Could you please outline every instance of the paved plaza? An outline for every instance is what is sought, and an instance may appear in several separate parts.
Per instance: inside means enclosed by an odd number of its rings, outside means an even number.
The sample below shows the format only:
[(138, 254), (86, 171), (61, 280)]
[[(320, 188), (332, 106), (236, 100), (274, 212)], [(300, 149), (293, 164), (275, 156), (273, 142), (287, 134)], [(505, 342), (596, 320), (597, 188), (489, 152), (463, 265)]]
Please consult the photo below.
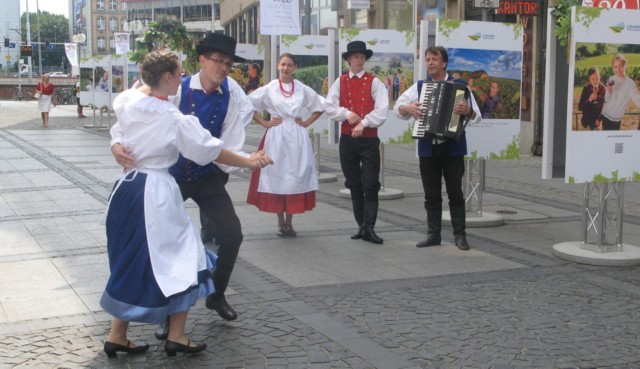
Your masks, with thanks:
[[(640, 267), (610, 267), (576, 264), (552, 256), (553, 244), (580, 240), (582, 185), (567, 185), (562, 179), (540, 180), (541, 158), (526, 156), (516, 161), (487, 161), (483, 211), (503, 215), (506, 224), (495, 227), (467, 229), (471, 250), (462, 252), (453, 245), (452, 227), (443, 227), (443, 246), (417, 249), (415, 243), (425, 237), (426, 225), (421, 184), (414, 145), (385, 145), (384, 185), (404, 192), (402, 199), (381, 201), (376, 231), (384, 240), (382, 246), (349, 238), (355, 229), (350, 200), (339, 196), (343, 185), (336, 145), (323, 144), (320, 151), (321, 173), (337, 175), (337, 182), (320, 183), (315, 210), (293, 218), (298, 238), (277, 238), (276, 215), (263, 213), (245, 203), (250, 173), (233, 174), (227, 186), (243, 226), (244, 240), (227, 297), (240, 316), (235, 322), (224, 321), (200, 302), (189, 313), (187, 336), (208, 345), (207, 350), (197, 355), (168, 358), (161, 342), (154, 338), (154, 325), (132, 324), (129, 339), (150, 344), (150, 351), (138, 357), (120, 353), (118, 359), (108, 359), (102, 350), (111, 319), (98, 304), (109, 274), (104, 227), (100, 224), (113, 182), (121, 171), (110, 154), (108, 131), (83, 126), (89, 124), (108, 125), (110, 117), (86, 111), (90, 118), (76, 119), (75, 106), (58, 106), (52, 111), (48, 129), (41, 128), (36, 103), (1, 101), (0, 110), (0, 368), (462, 368), (485, 369), (532, 368), (640, 368)], [(625, 186), (623, 243), (640, 246), (640, 184), (631, 182)], [(255, 150), (263, 133), (262, 127), (251, 125), (247, 132), (246, 152)], [(197, 207), (190, 200), (185, 204), (193, 221), (198, 221)]]

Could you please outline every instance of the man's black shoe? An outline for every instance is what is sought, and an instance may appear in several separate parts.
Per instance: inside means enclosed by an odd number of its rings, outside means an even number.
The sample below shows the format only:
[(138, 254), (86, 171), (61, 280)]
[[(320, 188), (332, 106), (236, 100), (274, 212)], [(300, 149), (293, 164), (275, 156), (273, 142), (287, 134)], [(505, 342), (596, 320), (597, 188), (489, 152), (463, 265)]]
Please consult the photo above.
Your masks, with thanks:
[(425, 239), (421, 241), (416, 244), (416, 247), (421, 248), (425, 247), (441, 245), (441, 238), (440, 234), (429, 234), (426, 239)]
[(363, 228), (364, 227), (360, 226), (357, 232), (352, 235), (351, 236), (350, 238), (354, 240), (361, 239), (362, 239), (363, 235)]
[(469, 250), (470, 248), (470, 246), (467, 241), (465, 235), (455, 235), (454, 238), (455, 245), (461, 250)]
[(237, 319), (237, 314), (233, 309), (227, 302), (224, 296), (217, 293), (213, 293), (206, 298), (206, 306), (208, 309), (216, 311), (222, 319), (229, 320), (229, 321)]
[(365, 227), (363, 227), (362, 238), (365, 241), (371, 242), (375, 244), (381, 244), (383, 243), (383, 239), (378, 236), (374, 231), (373, 228)]

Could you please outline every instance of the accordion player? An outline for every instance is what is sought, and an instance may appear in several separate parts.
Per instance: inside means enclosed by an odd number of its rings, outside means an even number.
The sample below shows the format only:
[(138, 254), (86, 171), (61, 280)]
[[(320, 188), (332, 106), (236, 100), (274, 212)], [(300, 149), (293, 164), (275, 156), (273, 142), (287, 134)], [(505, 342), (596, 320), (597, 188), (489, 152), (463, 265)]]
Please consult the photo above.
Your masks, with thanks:
[(464, 129), (470, 118), (460, 115), (454, 111), (455, 105), (462, 101), (467, 100), (471, 102), (470, 96), (470, 92), (464, 84), (452, 81), (425, 81), (422, 86), (419, 99), (419, 103), (422, 114), (420, 118), (415, 120), (412, 132), (412, 137), (416, 139), (421, 139), (427, 137), (445, 138), (458, 140), (464, 131)]

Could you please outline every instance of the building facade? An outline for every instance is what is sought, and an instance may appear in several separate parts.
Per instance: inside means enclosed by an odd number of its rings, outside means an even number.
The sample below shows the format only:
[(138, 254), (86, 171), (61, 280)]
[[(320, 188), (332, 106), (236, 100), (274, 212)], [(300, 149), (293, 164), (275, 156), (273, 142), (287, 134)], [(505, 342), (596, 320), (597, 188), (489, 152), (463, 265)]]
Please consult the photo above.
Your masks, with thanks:
[[(1, 67), (0, 71), (4, 74), (15, 65), (19, 58), (19, 44), (25, 37), (21, 34), (20, 19), (20, 0), (3, 0), (3, 10), (0, 14), (0, 53)], [(5, 46), (6, 39), (9, 43), (9, 47)]]
[(136, 34), (144, 32), (148, 26), (149, 22), (153, 20), (157, 20), (163, 17), (179, 21), (196, 40), (201, 38), (208, 31), (214, 31), (223, 32), (220, 23), (220, 4), (218, 0), (190, 0), (185, 2), (184, 0), (124, 0), (128, 5), (127, 16), (127, 20), (131, 26), (130, 30)]
[[(96, 55), (108, 55), (115, 52), (115, 41), (114, 34), (117, 32), (123, 32), (126, 25), (127, 17), (127, 3), (123, 0), (70, 0), (71, 39), (80, 40), (84, 39), (84, 42), (79, 42), (80, 58), (86, 58)], [(80, 38), (77, 36), (84, 36)]]

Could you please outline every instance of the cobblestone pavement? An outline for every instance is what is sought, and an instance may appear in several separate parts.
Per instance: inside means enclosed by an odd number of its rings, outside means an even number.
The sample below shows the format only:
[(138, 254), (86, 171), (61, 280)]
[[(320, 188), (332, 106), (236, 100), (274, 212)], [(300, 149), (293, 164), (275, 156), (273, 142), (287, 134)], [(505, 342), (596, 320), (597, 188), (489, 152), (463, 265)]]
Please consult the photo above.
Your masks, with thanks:
[[(154, 325), (132, 324), (129, 339), (152, 345), (148, 353), (138, 356), (120, 355), (118, 359), (107, 359), (102, 350), (110, 319), (95, 302), (104, 284), (105, 240), (98, 222), (112, 184), (109, 178), (118, 168), (108, 156), (108, 132), (82, 127), (88, 121), (75, 118), (74, 107), (57, 107), (47, 131), (39, 127), (39, 116), (23, 117), (24, 106), (2, 103), (0, 122), (0, 173), (8, 181), (0, 185), (0, 270), (49, 261), (61, 272), (74, 295), (82, 297), (84, 311), (56, 313), (34, 318), (14, 317), (8, 308), (16, 291), (8, 285), (17, 281), (0, 271), (1, 290), (0, 303), (0, 368), (478, 368), (497, 369), (520, 368), (640, 368), (640, 270), (636, 267), (607, 268), (570, 263), (551, 256), (550, 248), (554, 243), (578, 238), (580, 190), (519, 177), (514, 170), (539, 171), (538, 157), (503, 163), (487, 174), (487, 206), (515, 207), (522, 213), (537, 212), (538, 217), (506, 219), (505, 226), (467, 230), (472, 250), (463, 253), (451, 245), (450, 227), (443, 230), (444, 246), (416, 250), (414, 244), (426, 231), (416, 161), (408, 149), (390, 148), (386, 160), (388, 185), (404, 187), (406, 200), (381, 202), (378, 230), (386, 242), (381, 246), (348, 239), (354, 225), (349, 215), (350, 203), (336, 194), (341, 185), (320, 185), (317, 210), (299, 218), (300, 235), (295, 241), (276, 238), (272, 220), (243, 203), (249, 174), (235, 175), (228, 185), (245, 229), (245, 241), (232, 278), (229, 300), (239, 313), (239, 320), (226, 323), (200, 301), (190, 312), (187, 333), (195, 341), (207, 342), (208, 350), (198, 355), (168, 358), (153, 335)], [(52, 207), (29, 211), (16, 197), (38, 197), (42, 188), (50, 197), (74, 194), (79, 199), (71, 208), (58, 212)], [(640, 220), (636, 211), (640, 199), (633, 197), (625, 209), (625, 242), (640, 244)], [(335, 149), (326, 148), (322, 155), (322, 170), (340, 174)], [(40, 247), (35, 252), (29, 241), (7, 241), (23, 223)], [(262, 133), (257, 127), (248, 129), (248, 150), (257, 145)], [(33, 302), (55, 310), (62, 300), (45, 298)], [(50, 170), (66, 181), (38, 184), (38, 178), (50, 178)], [(58, 137), (87, 141), (64, 148)], [(19, 173), (30, 175), (31, 183), (17, 183), (13, 177)], [(33, 266), (26, 279), (39, 280), (42, 270)], [(637, 187), (631, 186), (628, 194), (637, 194)], [(196, 207), (187, 205), (192, 217)], [(332, 262), (340, 268), (329, 269)]]

